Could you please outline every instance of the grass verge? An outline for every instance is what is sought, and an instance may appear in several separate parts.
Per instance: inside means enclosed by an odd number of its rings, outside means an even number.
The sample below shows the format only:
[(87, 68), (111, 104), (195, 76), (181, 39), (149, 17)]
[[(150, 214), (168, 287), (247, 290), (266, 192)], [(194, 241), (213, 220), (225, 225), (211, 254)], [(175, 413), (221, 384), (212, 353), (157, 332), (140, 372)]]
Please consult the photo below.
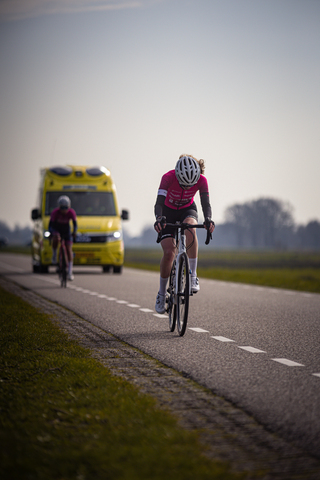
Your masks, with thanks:
[[(208, 252), (199, 250), (198, 275), (201, 277), (219, 280), (236, 282), (281, 288), (320, 293), (320, 253), (288, 252), (245, 252), (241, 251), (225, 252), (212, 250)], [(157, 249), (144, 250), (140, 249), (127, 249), (125, 255), (125, 266), (135, 268), (158, 271), (161, 257), (161, 250)]]
[(49, 318), (19, 298), (0, 288), (0, 345), (1, 351), (0, 372), (0, 477), (12, 480), (91, 479), (121, 479), (126, 480), (161, 479), (226, 479), (240, 478), (228, 473), (225, 467), (210, 460), (202, 454), (203, 448), (198, 441), (197, 434), (181, 429), (171, 415), (157, 408), (152, 398), (141, 394), (136, 388), (120, 378), (112, 376), (106, 368), (90, 356), (90, 352), (69, 339)]

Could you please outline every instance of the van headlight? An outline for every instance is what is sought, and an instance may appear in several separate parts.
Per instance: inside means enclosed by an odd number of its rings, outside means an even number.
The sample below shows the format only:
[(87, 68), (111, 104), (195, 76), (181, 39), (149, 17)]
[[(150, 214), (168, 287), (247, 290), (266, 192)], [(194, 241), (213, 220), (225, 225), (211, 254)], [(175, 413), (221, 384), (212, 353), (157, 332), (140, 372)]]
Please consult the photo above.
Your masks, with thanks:
[(113, 242), (118, 241), (122, 239), (122, 232), (120, 230), (116, 230), (118, 231), (115, 231), (108, 233), (108, 242)]
[(49, 231), (44, 231), (43, 235), (45, 239), (46, 238), (49, 238), (51, 234)]

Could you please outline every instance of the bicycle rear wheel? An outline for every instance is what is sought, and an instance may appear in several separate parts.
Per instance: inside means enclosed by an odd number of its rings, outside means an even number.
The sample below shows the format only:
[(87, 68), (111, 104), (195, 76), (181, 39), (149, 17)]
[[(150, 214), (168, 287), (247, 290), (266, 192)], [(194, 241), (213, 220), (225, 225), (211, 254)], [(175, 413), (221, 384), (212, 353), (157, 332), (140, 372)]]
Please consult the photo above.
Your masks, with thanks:
[(175, 293), (175, 280), (176, 264), (176, 260), (175, 260), (171, 270), (169, 282), (169, 287), (168, 291), (169, 295), (168, 302), (169, 324), (169, 329), (172, 333), (174, 331), (176, 324), (177, 307), (174, 303)]
[(177, 327), (179, 335), (182, 336), (184, 335), (186, 329), (188, 317), (189, 301), (189, 263), (188, 258), (186, 253), (183, 253), (179, 259), (178, 272), (177, 270), (178, 280), (177, 305)]

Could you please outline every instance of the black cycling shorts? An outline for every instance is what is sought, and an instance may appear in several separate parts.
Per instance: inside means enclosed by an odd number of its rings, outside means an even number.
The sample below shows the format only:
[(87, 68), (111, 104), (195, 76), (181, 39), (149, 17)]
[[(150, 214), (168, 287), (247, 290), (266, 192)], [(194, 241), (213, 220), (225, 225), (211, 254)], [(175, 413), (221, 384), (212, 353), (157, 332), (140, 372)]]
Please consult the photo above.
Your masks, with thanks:
[[(166, 217), (166, 222), (169, 223), (183, 222), (187, 218), (194, 218), (198, 223), (198, 216), (197, 207), (194, 201), (193, 204), (186, 208), (178, 209), (178, 210), (170, 208), (165, 205), (163, 207), (162, 215)], [(160, 241), (166, 238), (170, 237), (175, 238), (176, 229), (166, 226), (160, 233)]]
[(66, 244), (72, 244), (73, 242), (73, 237), (70, 232), (66, 233), (65, 232), (63, 233), (57, 231), (53, 231), (52, 234), (53, 236), (59, 234), (61, 239), (64, 239)]

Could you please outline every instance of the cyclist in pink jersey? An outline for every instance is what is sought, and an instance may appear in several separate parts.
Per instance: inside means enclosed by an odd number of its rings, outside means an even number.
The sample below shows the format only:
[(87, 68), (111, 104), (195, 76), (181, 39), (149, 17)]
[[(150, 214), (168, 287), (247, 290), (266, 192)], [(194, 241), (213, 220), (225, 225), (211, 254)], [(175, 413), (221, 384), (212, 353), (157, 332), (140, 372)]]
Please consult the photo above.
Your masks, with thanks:
[[(165, 311), (165, 304), (167, 284), (175, 254), (175, 240), (174, 228), (166, 226), (166, 223), (186, 222), (192, 225), (198, 223), (198, 216), (197, 207), (194, 201), (195, 194), (199, 191), (202, 209), (205, 221), (204, 226), (212, 233), (215, 227), (211, 217), (212, 216), (207, 179), (203, 176), (204, 170), (204, 160), (197, 160), (194, 156), (182, 154), (179, 158), (174, 170), (171, 170), (162, 176), (154, 210), (155, 211), (156, 221), (154, 227), (161, 237), (160, 241), (163, 251), (163, 256), (160, 263), (160, 287), (157, 296), (155, 310), (162, 315)], [(197, 273), (198, 243), (196, 229), (190, 231), (186, 230), (187, 242), (187, 250), (191, 272), (191, 286), (193, 294), (198, 292), (200, 288)]]
[[(56, 265), (57, 259), (57, 249), (60, 238), (64, 238), (66, 245), (68, 260), (68, 279), (73, 281), (73, 264), (72, 241), (75, 237), (77, 226), (76, 214), (75, 210), (71, 208), (71, 202), (68, 196), (60, 196), (58, 200), (58, 208), (55, 208), (51, 213), (49, 225), (49, 230), (53, 237), (52, 246), (53, 252), (52, 263)], [(70, 220), (73, 224), (73, 230), (72, 235), (70, 229)]]

